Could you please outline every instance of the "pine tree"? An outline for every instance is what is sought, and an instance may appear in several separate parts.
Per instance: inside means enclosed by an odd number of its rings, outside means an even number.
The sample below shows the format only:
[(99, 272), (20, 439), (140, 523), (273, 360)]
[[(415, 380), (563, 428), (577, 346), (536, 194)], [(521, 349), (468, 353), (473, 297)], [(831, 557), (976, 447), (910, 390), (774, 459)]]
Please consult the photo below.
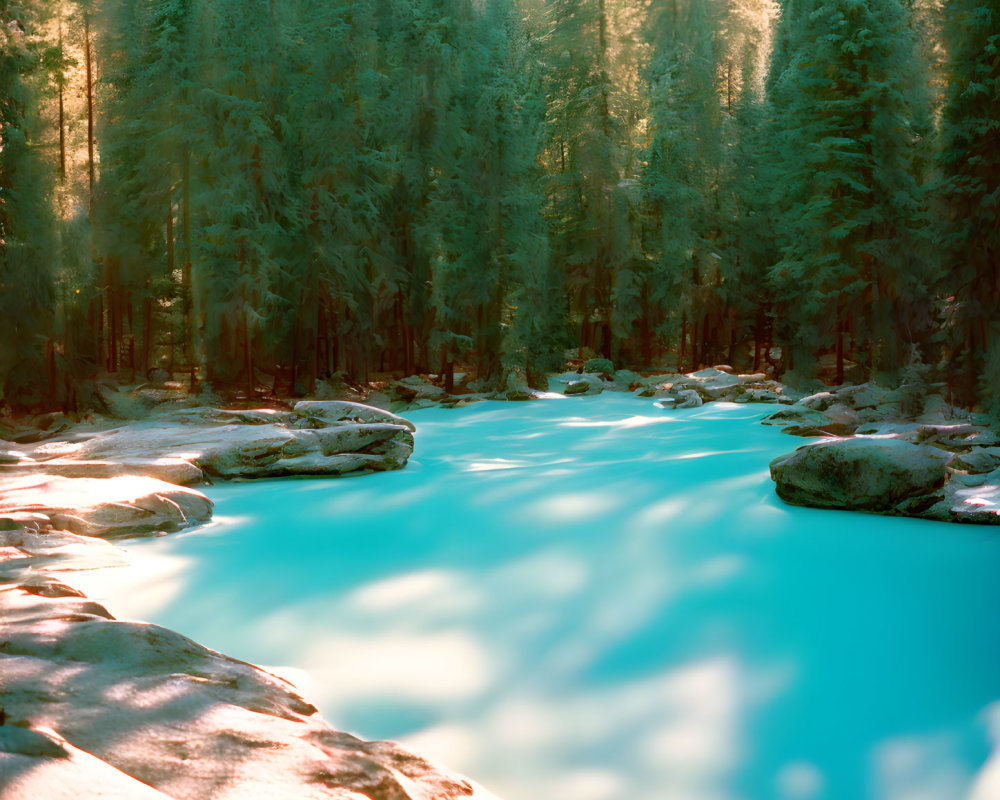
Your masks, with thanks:
[(781, 148), (783, 168), (778, 186), (784, 196), (778, 228), (783, 255), (771, 273), (781, 302), (779, 335), (793, 353), (788, 366), (810, 372), (817, 354), (825, 350), (836, 350), (839, 382), (843, 380), (844, 348), (850, 348), (870, 373), (900, 367), (908, 350), (908, 332), (895, 323), (904, 305), (901, 298), (920, 293), (921, 275), (907, 261), (905, 243), (919, 207), (919, 192), (912, 175), (913, 137), (905, 82), (914, 47), (906, 13), (898, 0), (814, 0), (813, 9), (803, 17), (802, 4), (787, 4), (782, 25), (792, 29), (778, 37), (788, 39), (791, 56), (787, 67), (771, 81), (775, 115), (775, 139)]
[(957, 383), (960, 399), (971, 400), (977, 392), (982, 401), (997, 414), (996, 387), (1000, 381), (1000, 184), (1000, 13), (994, 3), (972, 0), (952, 0), (945, 5), (949, 81), (942, 131), (943, 145), (939, 162), (944, 182), (937, 196), (942, 208), (942, 267), (939, 287), (949, 299), (950, 310), (944, 341), (957, 369)]
[(37, 115), (39, 91), (43, 80), (40, 51), (48, 45), (35, 34), (36, 15), (15, 16), (13, 4), (0, 0), (0, 177), (0, 312), (6, 322), (0, 335), (0, 376), (4, 401), (17, 411), (53, 401), (57, 388), (50, 332), (53, 324), (54, 278), (51, 268), (54, 255), (54, 222), (51, 210), (51, 173), (35, 142), (40, 123)]

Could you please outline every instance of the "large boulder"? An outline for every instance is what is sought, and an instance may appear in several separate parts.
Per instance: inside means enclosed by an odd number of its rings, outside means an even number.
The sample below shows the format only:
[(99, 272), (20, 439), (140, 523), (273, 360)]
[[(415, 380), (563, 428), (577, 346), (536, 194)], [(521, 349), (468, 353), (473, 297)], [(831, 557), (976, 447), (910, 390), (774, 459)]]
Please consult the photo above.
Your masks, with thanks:
[(447, 395), (444, 389), (431, 383), (420, 376), (414, 375), (404, 378), (392, 384), (392, 389), (400, 399), (406, 401), (429, 400), (439, 400)]
[(691, 408), (697, 408), (703, 406), (703, 401), (699, 393), (692, 389), (682, 389), (676, 392), (677, 400), (676, 408), (680, 409)]
[(185, 486), (195, 485), (204, 481), (204, 472), (185, 458), (161, 457), (106, 461), (65, 458), (42, 460), (23, 458), (11, 463), (0, 463), (0, 477), (28, 475), (53, 475), (71, 478), (108, 478), (130, 476), (145, 476)]
[(934, 448), (920, 446), (896, 439), (847, 438), (827, 440), (806, 445), (771, 462), (770, 469), (779, 497), (786, 502), (797, 505), (888, 513), (918, 513), (924, 499), (928, 507), (941, 498), (939, 491), (946, 481), (945, 455)]
[(587, 360), (584, 365), (584, 373), (603, 374), (609, 376), (613, 376), (615, 371), (613, 363), (610, 359), (598, 357)]
[(800, 403), (796, 403), (782, 408), (762, 420), (760, 424), (769, 425), (810, 427), (817, 428), (829, 424), (832, 420), (821, 411), (816, 410)]
[(585, 395), (600, 394), (604, 388), (604, 381), (599, 375), (592, 373), (571, 373), (565, 373), (557, 377), (558, 382), (566, 384), (564, 390), (564, 394), (569, 395)]
[(273, 477), (296, 475), (338, 475), (347, 473), (381, 471), (403, 467), (413, 450), (412, 423), (386, 411), (346, 401), (314, 401), (300, 403), (295, 406), (294, 426), (256, 421), (220, 424), (192, 414), (189, 423), (152, 419), (98, 434), (91, 439), (63, 447), (56, 451), (63, 460), (78, 465), (83, 461), (128, 463), (140, 468), (143, 462), (154, 461), (154, 470), (171, 466), (173, 479), (182, 483), (196, 483), (200, 473), (190, 472), (187, 479), (175, 460), (186, 460), (208, 475), (230, 479)]
[(293, 798), (304, 800), (458, 800), (490, 797), (467, 780), (439, 768), (389, 742), (367, 742), (332, 728), (287, 682), (249, 664), (208, 649), (172, 631), (154, 625), (114, 620), (105, 608), (44, 573), (31, 573), (28, 582), (17, 578), (0, 583), (0, 617), (3, 621), (3, 707), (7, 724), (0, 720), (0, 800), (103, 798), (110, 800), (233, 800), (245, 798)]
[(628, 392), (643, 385), (643, 377), (639, 374), (633, 371), (624, 369), (620, 369), (615, 372), (613, 377), (613, 381), (607, 384), (606, 388), (616, 391)]
[[(399, 425), (415, 432), (415, 427), (412, 422), (383, 408), (354, 402), (338, 400), (329, 401), (299, 401), (293, 408), (294, 413), (302, 417), (311, 418), (319, 418), (329, 423), (343, 422), (375, 422)], [(388, 400), (386, 396), (382, 395), (383, 399)]]

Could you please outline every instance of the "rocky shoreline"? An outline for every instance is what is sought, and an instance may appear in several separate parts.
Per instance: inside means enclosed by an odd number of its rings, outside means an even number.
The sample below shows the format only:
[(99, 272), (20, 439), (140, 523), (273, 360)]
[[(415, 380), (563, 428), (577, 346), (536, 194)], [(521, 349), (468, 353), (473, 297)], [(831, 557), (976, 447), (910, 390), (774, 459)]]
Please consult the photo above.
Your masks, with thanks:
[[(205, 523), (212, 515), (212, 501), (190, 486), (212, 481), (295, 475), (350, 475), (402, 468), (413, 450), (413, 424), (392, 412), (427, 405), (460, 406), (483, 399), (533, 400), (548, 394), (513, 382), (502, 391), (449, 393), (416, 375), (371, 398), (379, 407), (339, 400), (302, 401), (289, 408), (223, 409), (173, 401), (155, 405), (136, 422), (95, 419), (71, 428), (59, 420), (40, 432), (22, 431), (0, 457), (0, 800), (75, 798), (353, 798), (375, 800), (444, 800), (489, 797), (482, 789), (386, 742), (366, 742), (332, 728), (283, 680), (152, 624), (121, 621), (71, 587), (73, 572), (123, 563), (123, 553), (107, 540), (118, 536), (160, 533)], [(902, 414), (906, 394), (869, 384), (839, 387), (804, 395), (762, 375), (735, 375), (723, 368), (690, 373), (643, 376), (629, 371), (563, 373), (551, 385), (569, 396), (628, 391), (665, 409), (695, 407), (715, 401), (772, 403), (781, 406), (761, 421), (795, 435), (818, 439), (771, 463), (778, 496), (792, 504), (988, 524), (1000, 523), (1000, 436), (968, 414), (957, 414), (935, 394), (915, 416)]]
[(0, 796), (1, 800), (107, 798), (196, 800), (230, 798), (335, 798), (339, 800), (444, 800), (491, 797), (483, 789), (387, 742), (367, 742), (332, 728), (288, 683), (258, 668), (208, 649), (172, 631), (147, 623), (121, 621), (71, 587), (73, 572), (124, 564), (124, 554), (106, 539), (178, 530), (210, 519), (213, 503), (199, 491), (183, 486), (217, 478), (358, 474), (402, 467), (413, 450), (412, 424), (388, 412), (357, 404), (333, 401), (299, 404), (290, 411), (228, 411), (206, 408), (169, 408), (143, 421), (123, 426), (92, 425), (60, 432), (60, 441), (12, 445), (4, 455), (0, 488)]
[[(550, 387), (565, 395), (590, 396), (607, 391), (632, 393), (665, 409), (693, 408), (715, 401), (776, 404), (782, 407), (760, 421), (765, 425), (779, 426), (788, 435), (819, 439), (771, 462), (770, 469), (778, 496), (789, 504), (977, 524), (1000, 524), (1000, 438), (985, 417), (951, 407), (941, 390), (944, 386), (887, 388), (874, 383), (828, 387), (809, 394), (791, 389), (763, 373), (737, 375), (727, 366), (685, 374), (671, 373), (644, 376), (629, 370), (614, 370), (610, 360), (593, 358), (577, 372), (567, 372), (553, 378)], [(548, 395), (512, 380), (506, 388), (486, 393), (459, 389), (463, 393), (450, 394), (417, 375), (394, 383), (382, 400), (399, 412), (431, 405), (456, 406), (488, 399), (533, 400)]]

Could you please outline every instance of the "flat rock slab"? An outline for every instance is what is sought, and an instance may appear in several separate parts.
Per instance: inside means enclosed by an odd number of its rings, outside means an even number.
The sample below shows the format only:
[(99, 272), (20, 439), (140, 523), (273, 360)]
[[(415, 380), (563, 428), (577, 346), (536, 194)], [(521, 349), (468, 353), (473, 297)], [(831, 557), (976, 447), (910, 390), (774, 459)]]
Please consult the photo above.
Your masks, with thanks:
[[(987, 524), (1000, 524), (1000, 485), (993, 483), (977, 487), (960, 489), (953, 493), (950, 511), (951, 517), (957, 521)], [(994, 477), (1000, 478), (1000, 474)]]
[(60, 583), (34, 576), (34, 585), (0, 584), (0, 618), (3, 622), (2, 676), (6, 724), (0, 727), (0, 799), (9, 800), (116, 798), (194, 800), (284, 800), (457, 800), (461, 798), (490, 798), (470, 782), (436, 767), (388, 742), (368, 742), (332, 729), (290, 684), (249, 664), (226, 657), (169, 630), (150, 624), (117, 621), (104, 609)]
[(139, 781), (92, 755), (74, 747), (53, 731), (33, 729), (12, 724), (0, 725), (0, 800), (169, 800), (169, 796)]
[(329, 422), (367, 422), (391, 424), (401, 426), (412, 432), (415, 431), (415, 425), (410, 421), (389, 411), (373, 406), (347, 401), (299, 401), (293, 408), (293, 412), (301, 417), (317, 417)]
[(922, 504), (914, 499), (927, 498), (927, 506), (940, 499), (939, 491), (946, 481), (945, 454), (931, 447), (923, 447), (896, 439), (844, 438), (808, 444), (771, 462), (770, 469), (779, 497), (786, 502), (796, 505), (887, 513), (910, 514), (919, 513)]
[(200, 492), (148, 477), (73, 478), (51, 475), (10, 478), (0, 486), (0, 518), (16, 519), (26, 511), (46, 517), (52, 527), (88, 536), (112, 536), (176, 530), (205, 522), (211, 517), (213, 503)]
[(207, 476), (235, 479), (306, 475), (338, 475), (389, 470), (403, 467), (413, 451), (415, 426), (410, 421), (381, 409), (347, 401), (302, 401), (291, 412), (272, 409), (222, 410), (209, 407), (171, 408), (111, 430), (69, 432), (59, 440), (0, 453), (0, 477), (43, 473), (78, 478), (100, 478), (130, 475), (153, 477), (188, 486), (203, 482)]
[(164, 457), (159, 458), (125, 459), (113, 461), (56, 458), (43, 461), (21, 460), (14, 463), (0, 463), (0, 478), (11, 476), (47, 474), (71, 478), (104, 478), (141, 475), (181, 485), (188, 486), (204, 482), (204, 472), (191, 462), (181, 458)]
[(171, 459), (188, 461), (211, 476), (226, 478), (255, 478), (294, 475), (336, 475), (359, 471), (370, 472), (401, 468), (406, 462), (413, 450), (413, 435), (405, 425), (380, 422), (353, 422), (315, 428), (290, 428), (280, 424), (159, 424), (143, 423), (110, 431), (78, 445), (66, 457), (74, 461), (91, 460), (122, 462)]

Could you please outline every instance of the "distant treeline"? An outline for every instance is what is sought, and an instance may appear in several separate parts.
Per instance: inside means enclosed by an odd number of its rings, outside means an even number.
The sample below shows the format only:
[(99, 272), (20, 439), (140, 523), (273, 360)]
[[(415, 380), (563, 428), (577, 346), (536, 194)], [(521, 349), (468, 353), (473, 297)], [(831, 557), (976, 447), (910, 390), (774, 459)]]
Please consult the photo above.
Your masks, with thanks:
[(0, 374), (4, 401), (12, 408), (77, 406), (80, 388), (99, 375), (141, 376), (163, 368), (212, 385), (253, 390), (262, 381), (292, 395), (339, 371), (360, 382), (374, 374), (465, 371), (500, 380), (512, 370), (531, 381), (562, 364), (568, 348), (590, 349), (626, 367), (676, 363), (685, 370), (720, 362), (809, 376), (824, 355), (840, 380), (847, 361), (864, 376), (893, 380), (915, 364), (944, 365), (956, 400), (1000, 409), (1000, 8), (991, 0), (449, 0), (38, 0), (27, 6), (0, 0)]

